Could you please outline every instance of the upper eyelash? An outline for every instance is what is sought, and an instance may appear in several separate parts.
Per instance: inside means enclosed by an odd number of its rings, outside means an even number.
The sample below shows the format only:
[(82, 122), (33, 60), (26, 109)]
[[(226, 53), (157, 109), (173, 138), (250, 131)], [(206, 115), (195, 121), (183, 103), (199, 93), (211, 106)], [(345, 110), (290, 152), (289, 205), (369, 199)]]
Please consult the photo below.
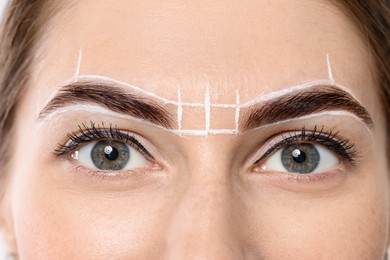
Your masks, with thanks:
[(63, 144), (59, 144), (59, 147), (53, 152), (57, 156), (61, 156), (65, 155), (74, 150), (82, 144), (83, 144), (104, 139), (111, 139), (129, 144), (130, 145), (137, 150), (138, 150), (153, 160), (154, 158), (144, 146), (133, 136), (128, 133), (123, 132), (114, 128), (111, 123), (107, 129), (103, 122), (100, 126), (90, 120), (90, 126), (88, 126), (84, 123), (78, 126), (79, 130), (79, 133), (72, 132), (67, 134), (68, 139), (67, 143)]
[(358, 152), (354, 144), (350, 143), (349, 139), (338, 137), (338, 132), (333, 132), (332, 130), (328, 132), (324, 132), (324, 126), (319, 130), (317, 126), (315, 126), (313, 131), (307, 132), (304, 126), (299, 133), (289, 133), (287, 137), (282, 136), (283, 140), (277, 143), (267, 150), (255, 163), (256, 164), (262, 161), (275, 151), (283, 148), (289, 145), (301, 142), (316, 142), (322, 145), (336, 153), (343, 158), (352, 165), (355, 165), (357, 157), (359, 157)]
[[(256, 164), (263, 160), (275, 151), (295, 143), (304, 142), (317, 142), (335, 152), (340, 156), (347, 160), (350, 164), (354, 165), (358, 157), (358, 153), (354, 144), (351, 144), (349, 139), (339, 138), (337, 132), (330, 131), (325, 134), (323, 126), (319, 131), (317, 126), (315, 126), (313, 131), (307, 132), (304, 126), (299, 133), (289, 133), (287, 137), (282, 136), (283, 140), (277, 143), (267, 150), (255, 163)], [(69, 141), (65, 144), (59, 144), (59, 147), (53, 152), (57, 156), (63, 156), (76, 149), (79, 145), (93, 141), (105, 139), (111, 139), (124, 142), (134, 146), (135, 149), (138, 150), (147, 156), (153, 159), (155, 159), (142, 144), (134, 137), (129, 134), (113, 128), (111, 123), (107, 129), (104, 125), (104, 123), (100, 126), (91, 121), (89, 127), (84, 123), (78, 126), (79, 128), (79, 133), (72, 132), (67, 134)]]

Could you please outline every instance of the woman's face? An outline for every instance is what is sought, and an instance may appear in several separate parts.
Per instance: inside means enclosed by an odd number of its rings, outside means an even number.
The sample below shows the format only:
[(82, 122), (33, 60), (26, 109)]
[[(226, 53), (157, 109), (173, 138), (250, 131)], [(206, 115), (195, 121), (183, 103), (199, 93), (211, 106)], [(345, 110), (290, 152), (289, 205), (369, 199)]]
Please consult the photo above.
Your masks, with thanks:
[(373, 65), (366, 44), (355, 26), (343, 12), (327, 1), (124, 1), (85, 1), (66, 7), (52, 20), (37, 52), (31, 83), (20, 102), (15, 127), (12, 158), (3, 209), (7, 235), (15, 240), (21, 259), (331, 259), (381, 259), (386, 251), (389, 231), (389, 171), (385, 154), (386, 136), (384, 115), (377, 92), (379, 88), (371, 69)]

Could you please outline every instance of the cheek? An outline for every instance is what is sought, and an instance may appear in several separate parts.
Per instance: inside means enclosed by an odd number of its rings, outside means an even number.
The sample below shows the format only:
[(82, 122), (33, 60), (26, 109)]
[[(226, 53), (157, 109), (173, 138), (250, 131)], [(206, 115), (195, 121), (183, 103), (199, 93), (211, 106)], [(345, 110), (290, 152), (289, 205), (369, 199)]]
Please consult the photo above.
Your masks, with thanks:
[(366, 181), (356, 186), (352, 190), (348, 190), (333, 194), (311, 195), (301, 197), (294, 194), (279, 193), (263, 199), (263, 203), (260, 207), (251, 203), (245, 204), (248, 214), (244, 214), (247, 223), (252, 223), (251, 230), (248, 230), (247, 240), (252, 248), (262, 248), (258, 255), (267, 256), (267, 259), (276, 259), (288, 257), (303, 259), (316, 259), (320, 255), (328, 259), (381, 259), (386, 251), (389, 219), (388, 188), (387, 184)]
[[(163, 240), (163, 229), (166, 209), (171, 210), (161, 198), (155, 193), (140, 195), (121, 193), (108, 195), (106, 194), (81, 191), (62, 187), (53, 182), (47, 182), (39, 178), (15, 184), (14, 191), (13, 205), (14, 223), (20, 257), (26, 259), (119, 259), (144, 257), (152, 259), (157, 257), (159, 252), (163, 250), (159, 241)], [(42, 172), (35, 174), (30, 172), (29, 175), (41, 176), (47, 174), (55, 174), (52, 172)]]

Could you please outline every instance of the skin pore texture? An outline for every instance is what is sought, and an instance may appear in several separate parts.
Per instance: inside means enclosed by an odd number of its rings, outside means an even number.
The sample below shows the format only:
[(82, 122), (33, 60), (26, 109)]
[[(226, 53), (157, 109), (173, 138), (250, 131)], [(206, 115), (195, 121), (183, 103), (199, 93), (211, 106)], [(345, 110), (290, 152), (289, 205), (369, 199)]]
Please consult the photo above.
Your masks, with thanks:
[[(386, 158), (386, 138), (384, 114), (381, 108), (369, 52), (356, 27), (343, 12), (327, 1), (124, 1), (84, 0), (66, 8), (53, 19), (37, 53), (31, 82), (20, 103), (15, 124), (14, 148), (3, 208), (4, 227), (11, 251), (18, 252), (20, 259), (382, 259), (388, 246), (389, 226), (389, 170)], [(71, 150), (63, 146), (92, 128), (96, 131), (106, 128), (111, 138), (124, 132), (138, 140), (151, 156), (145, 155), (147, 163), (135, 169), (114, 171), (98, 170), (81, 161), (87, 142)], [(294, 135), (309, 136), (310, 143), (321, 145), (337, 158), (337, 163), (320, 172), (301, 174), (284, 172), (268, 161), (274, 154), (264, 155), (277, 143)], [(301, 98), (306, 91), (324, 92), (329, 87), (336, 87), (342, 91), (340, 97), (349, 101), (349, 107), (333, 103), (331, 107), (316, 109), (325, 99), (307, 103), (308, 115), (289, 117), (285, 121), (270, 112), (267, 118), (278, 119), (272, 123), (246, 122), (255, 108), (263, 112), (263, 105), (270, 106), (283, 97)], [(343, 157), (313, 137), (318, 135), (328, 137), (352, 147), (344, 149), (354, 159)], [(130, 105), (126, 107), (114, 100), (109, 105), (101, 103), (110, 95), (108, 89), (114, 90), (113, 97), (129, 98)], [(149, 104), (151, 111), (140, 111), (139, 104)], [(51, 104), (61, 93), (70, 95)], [(275, 111), (283, 112), (284, 103), (275, 106)], [(84, 93), (99, 93), (87, 100)], [(81, 93), (79, 99), (70, 93)]]

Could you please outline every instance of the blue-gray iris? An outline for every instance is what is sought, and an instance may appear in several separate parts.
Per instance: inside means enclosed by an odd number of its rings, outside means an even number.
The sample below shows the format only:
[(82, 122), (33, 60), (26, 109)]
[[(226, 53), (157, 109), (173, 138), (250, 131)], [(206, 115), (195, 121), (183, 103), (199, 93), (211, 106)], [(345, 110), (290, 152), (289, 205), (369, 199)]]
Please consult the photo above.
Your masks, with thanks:
[(318, 151), (314, 145), (310, 144), (293, 144), (295, 145), (290, 145), (284, 148), (282, 152), (281, 157), (282, 163), (286, 170), (293, 173), (311, 173), (316, 169), (318, 165), (320, 160), (320, 156)]
[(91, 151), (91, 158), (94, 164), (98, 169), (105, 170), (120, 170), (124, 168), (127, 164), (130, 158), (130, 151), (128, 145), (124, 143), (112, 140), (102, 140), (97, 142), (94, 146)]

